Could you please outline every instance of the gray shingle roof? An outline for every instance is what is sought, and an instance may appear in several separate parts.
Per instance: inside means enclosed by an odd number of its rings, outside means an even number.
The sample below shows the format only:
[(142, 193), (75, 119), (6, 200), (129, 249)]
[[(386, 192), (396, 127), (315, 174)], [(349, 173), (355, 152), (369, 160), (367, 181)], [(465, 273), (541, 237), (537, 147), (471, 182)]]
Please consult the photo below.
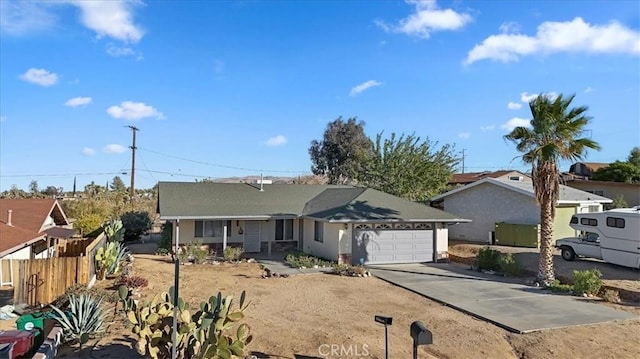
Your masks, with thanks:
[(195, 219), (218, 218), (237, 219), (292, 217), (302, 216), (331, 221), (429, 221), (454, 222), (467, 221), (449, 213), (375, 190), (346, 186), (316, 185), (265, 185), (263, 192), (256, 186), (247, 184), (167, 182), (160, 182), (158, 208), (162, 219)]
[[(486, 178), (479, 181), (463, 186), (437, 196), (432, 199), (435, 200), (439, 200), (455, 193), (487, 183), (500, 186), (504, 188), (510, 189), (531, 197), (535, 197), (535, 193), (533, 188), (533, 184), (529, 182), (525, 182), (501, 180), (490, 178)], [(613, 201), (608, 198), (563, 185), (560, 185), (559, 203), (566, 203), (593, 202), (604, 203), (610, 203)]]

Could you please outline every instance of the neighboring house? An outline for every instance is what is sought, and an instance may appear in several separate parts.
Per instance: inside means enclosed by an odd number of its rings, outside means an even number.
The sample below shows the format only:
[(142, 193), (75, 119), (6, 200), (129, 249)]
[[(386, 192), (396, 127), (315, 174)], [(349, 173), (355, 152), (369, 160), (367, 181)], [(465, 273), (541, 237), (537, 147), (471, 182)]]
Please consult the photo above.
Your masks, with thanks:
[(452, 214), (375, 190), (348, 186), (316, 185), (281, 185), (277, 184), (260, 186), (248, 184), (159, 182), (158, 209), (160, 219), (174, 222), (173, 244), (177, 240), (181, 244), (199, 241), (216, 249), (222, 248), (225, 242), (234, 246), (241, 246), (245, 252), (251, 253), (281, 250), (297, 250), (335, 261), (358, 264), (421, 262), (435, 261), (447, 257), (448, 241), (448, 227), (453, 224), (469, 221)]
[(53, 199), (0, 199), (0, 259), (4, 258), (21, 259), (44, 258), (53, 256), (58, 239), (70, 237), (74, 231), (70, 227), (69, 222), (63, 210), (57, 200)]
[(629, 208), (640, 205), (640, 183), (628, 183), (608, 181), (578, 180), (570, 180), (565, 182), (567, 186), (598, 195), (614, 199), (620, 196), (627, 202)]
[(497, 171), (488, 171), (478, 172), (460, 173), (454, 174), (448, 184), (453, 186), (460, 185), (466, 185), (480, 180), (486, 178), (492, 178), (502, 180), (507, 180), (519, 182), (531, 182), (531, 178), (527, 175), (521, 172), (513, 170), (501, 170)]
[(579, 162), (571, 165), (568, 173), (574, 177), (586, 179), (590, 179), (597, 170), (601, 168), (608, 167), (609, 163), (585, 162)]
[[(472, 223), (465, 223), (451, 227), (449, 234), (450, 238), (488, 243), (497, 223), (522, 224), (540, 224), (540, 210), (535, 198), (532, 182), (519, 182), (499, 180), (491, 178), (486, 178), (481, 180), (434, 197), (434, 201), (442, 201), (444, 210), (458, 214), (462, 217), (471, 219)], [(604, 203), (612, 203), (611, 199), (589, 193), (561, 185), (560, 190), (560, 196), (556, 209), (556, 215), (554, 223), (554, 239), (577, 235), (569, 225), (570, 217), (576, 213), (601, 211)]]

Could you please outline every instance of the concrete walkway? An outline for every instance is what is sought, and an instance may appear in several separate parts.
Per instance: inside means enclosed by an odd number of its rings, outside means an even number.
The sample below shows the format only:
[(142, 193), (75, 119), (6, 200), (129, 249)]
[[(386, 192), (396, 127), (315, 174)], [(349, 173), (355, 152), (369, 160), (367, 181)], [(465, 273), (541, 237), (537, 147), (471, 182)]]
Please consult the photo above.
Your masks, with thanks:
[(523, 333), (541, 330), (591, 324), (612, 321), (638, 318), (630, 313), (613, 309), (602, 304), (590, 303), (586, 300), (573, 296), (550, 293), (544, 289), (523, 285), (494, 276), (486, 275), (462, 269), (451, 264), (400, 264), (368, 266), (374, 276), (479, 318), (493, 323), (512, 332)]

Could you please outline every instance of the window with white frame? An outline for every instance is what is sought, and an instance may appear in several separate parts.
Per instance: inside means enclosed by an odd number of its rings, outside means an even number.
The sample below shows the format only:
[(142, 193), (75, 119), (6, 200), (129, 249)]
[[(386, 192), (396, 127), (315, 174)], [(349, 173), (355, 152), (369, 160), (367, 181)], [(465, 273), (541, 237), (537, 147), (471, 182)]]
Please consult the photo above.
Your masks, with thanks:
[(284, 240), (294, 240), (293, 233), (293, 219), (277, 219), (275, 222), (275, 240), (281, 241)]
[(323, 223), (319, 221), (315, 221), (314, 224), (314, 241), (321, 242), (323, 242)]
[(225, 224), (227, 228), (227, 236), (231, 236), (231, 221), (213, 220), (196, 220), (195, 225), (194, 238), (213, 237), (223, 237), (224, 229)]

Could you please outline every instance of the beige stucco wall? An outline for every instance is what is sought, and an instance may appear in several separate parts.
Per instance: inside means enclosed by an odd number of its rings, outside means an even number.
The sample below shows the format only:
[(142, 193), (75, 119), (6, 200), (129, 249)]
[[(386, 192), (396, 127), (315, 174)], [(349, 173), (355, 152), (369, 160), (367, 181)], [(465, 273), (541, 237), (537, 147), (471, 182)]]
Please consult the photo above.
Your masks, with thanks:
[(640, 205), (640, 184), (628, 184), (615, 182), (595, 181), (568, 181), (566, 185), (585, 191), (602, 191), (604, 197), (614, 199), (621, 194), (629, 206), (630, 207)]
[(488, 183), (484, 183), (450, 195), (444, 198), (444, 210), (457, 215), (461, 218), (471, 219), (472, 223), (460, 223), (449, 228), (449, 238), (484, 242), (488, 242), (489, 232), (494, 231), (496, 222), (505, 222), (523, 224), (534, 224), (539, 223), (539, 210), (534, 198)]
[(21, 259), (30, 259), (31, 251), (31, 246), (27, 246), (23, 248), (6, 256), (1, 258), (2, 259), (7, 259), (12, 258), (16, 260)]
[[(200, 240), (203, 244), (218, 243), (223, 243), (223, 237), (202, 237), (196, 238), (194, 237), (195, 227), (195, 220), (180, 220), (180, 235), (179, 239), (181, 244), (185, 244), (190, 243), (195, 240)], [(243, 234), (239, 234), (239, 228), (245, 229), (245, 223), (242, 219), (241, 221), (231, 220), (231, 231), (230, 236), (227, 237), (227, 243), (243, 243)], [(273, 220), (268, 221), (264, 220), (260, 222), (260, 233), (262, 242), (267, 242), (270, 238), (273, 239), (275, 235), (275, 221)], [(294, 222), (294, 238), (296, 235), (297, 229), (295, 219)], [(175, 237), (175, 225), (174, 227), (174, 239)]]
[(515, 171), (514, 172), (510, 172), (502, 176), (497, 177), (496, 179), (501, 180), (507, 181), (511, 179), (508, 179), (513, 176), (518, 176), (522, 178), (517, 182), (527, 183), (531, 183), (532, 181), (531, 177), (518, 173), (520, 172)]
[(347, 234), (346, 235), (347, 230), (344, 229), (344, 224), (323, 223), (323, 242), (314, 241), (314, 220), (304, 219), (304, 231), (305, 239), (303, 249), (304, 252), (320, 257), (332, 260), (337, 260), (341, 240), (346, 240)]
[(448, 253), (448, 239), (449, 233), (448, 235), (449, 230), (448, 230), (447, 226), (441, 223), (435, 223), (434, 234), (436, 238), (436, 246), (435, 250), (438, 257), (442, 257), (442, 255)]

